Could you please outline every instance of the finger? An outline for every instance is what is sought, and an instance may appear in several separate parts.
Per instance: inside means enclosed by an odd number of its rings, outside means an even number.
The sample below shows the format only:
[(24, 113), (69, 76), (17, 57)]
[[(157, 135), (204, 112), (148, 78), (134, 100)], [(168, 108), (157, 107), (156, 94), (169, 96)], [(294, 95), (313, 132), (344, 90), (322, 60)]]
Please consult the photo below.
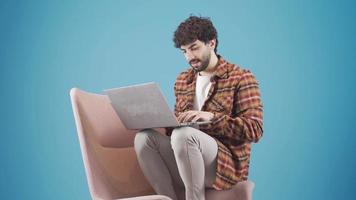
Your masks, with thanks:
[(177, 119), (179, 122), (183, 122), (182, 121), (185, 117), (187, 114), (187, 112), (184, 112), (180, 114)]
[(184, 120), (186, 122), (190, 122), (195, 116), (199, 114), (198, 112), (194, 111), (190, 113), (188, 113), (190, 114), (186, 116)]
[(179, 115), (177, 120), (180, 122), (184, 122), (184, 120), (188, 114), (189, 115), (191, 112), (192, 111), (187, 111), (185, 112), (184, 112)]
[(193, 119), (197, 117), (199, 114), (200, 113), (194, 113), (193, 115), (189, 116), (189, 120), (188, 118), (189, 121), (193, 121)]
[(188, 111), (184, 113), (186, 114), (183, 116), (182, 115), (181, 122), (186, 122), (186, 118), (187, 118), (192, 114), (190, 113), (192, 112)]
[(182, 118), (182, 122), (187, 122), (188, 118), (190, 118), (191, 112), (188, 113)]
[(197, 115), (190, 121), (195, 122), (196, 122), (200, 120), (202, 118), (200, 114)]

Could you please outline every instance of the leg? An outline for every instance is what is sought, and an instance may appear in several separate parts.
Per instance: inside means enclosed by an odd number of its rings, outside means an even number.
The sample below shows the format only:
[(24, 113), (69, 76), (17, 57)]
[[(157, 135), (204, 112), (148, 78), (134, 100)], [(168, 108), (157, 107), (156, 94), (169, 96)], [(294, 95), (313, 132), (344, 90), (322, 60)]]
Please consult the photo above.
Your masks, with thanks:
[(215, 179), (216, 167), (216, 161), (218, 146), (214, 138), (199, 130), (189, 127), (181, 127), (173, 130), (171, 138), (171, 144), (174, 152), (175, 158), (177, 162), (179, 173), (184, 183), (186, 194), (186, 200), (205, 200), (205, 187), (211, 187)]
[(174, 200), (177, 200), (177, 196), (175, 191), (179, 186), (179, 185), (183, 186), (183, 182), (180, 178), (178, 170), (174, 156), (173, 151), (170, 144), (170, 138), (159, 133), (152, 129), (143, 130), (136, 134), (134, 143), (135, 149), (138, 159), (139, 164), (145, 176), (148, 180), (158, 195), (159, 194), (168, 196)]

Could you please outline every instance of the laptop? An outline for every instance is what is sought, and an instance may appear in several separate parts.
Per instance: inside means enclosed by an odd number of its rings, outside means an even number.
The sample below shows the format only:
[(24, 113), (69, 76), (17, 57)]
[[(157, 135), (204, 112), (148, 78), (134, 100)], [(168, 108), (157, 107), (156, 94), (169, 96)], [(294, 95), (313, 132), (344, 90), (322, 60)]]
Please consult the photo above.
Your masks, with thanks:
[(183, 123), (179, 123), (173, 111), (169, 108), (168, 104), (159, 87), (157, 83), (151, 82), (147, 83), (129, 86), (104, 90), (104, 94), (105, 94), (109, 97), (111, 105), (116, 112), (123, 124), (127, 129), (141, 129), (152, 128), (171, 127), (192, 126), (210, 123), (210, 121), (187, 122)]

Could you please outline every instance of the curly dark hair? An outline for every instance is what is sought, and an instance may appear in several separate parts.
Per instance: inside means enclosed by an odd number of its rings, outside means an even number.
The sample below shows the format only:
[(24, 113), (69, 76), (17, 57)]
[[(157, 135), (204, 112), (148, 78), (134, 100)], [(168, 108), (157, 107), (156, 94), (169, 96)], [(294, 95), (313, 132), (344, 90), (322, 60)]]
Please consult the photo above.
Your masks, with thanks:
[(210, 18), (205, 17), (191, 16), (188, 18), (179, 25), (177, 29), (174, 33), (174, 37), (173, 40), (176, 48), (180, 48), (182, 45), (186, 45), (191, 43), (197, 40), (197, 39), (205, 43), (205, 44), (211, 40), (214, 39), (216, 40), (216, 45), (214, 50), (217, 54), (218, 38), (217, 32), (210, 19)]

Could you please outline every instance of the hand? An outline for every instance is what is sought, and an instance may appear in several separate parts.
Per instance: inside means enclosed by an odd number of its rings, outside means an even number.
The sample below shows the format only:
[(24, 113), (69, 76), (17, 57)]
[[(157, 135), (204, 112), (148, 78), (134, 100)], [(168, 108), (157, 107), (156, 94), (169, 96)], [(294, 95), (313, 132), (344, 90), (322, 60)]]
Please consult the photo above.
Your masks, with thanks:
[(210, 121), (214, 116), (214, 114), (210, 112), (200, 111), (191, 110), (191, 111), (184, 112), (182, 113), (178, 116), (178, 120), (180, 123), (184, 122), (188, 122), (205, 121)]

